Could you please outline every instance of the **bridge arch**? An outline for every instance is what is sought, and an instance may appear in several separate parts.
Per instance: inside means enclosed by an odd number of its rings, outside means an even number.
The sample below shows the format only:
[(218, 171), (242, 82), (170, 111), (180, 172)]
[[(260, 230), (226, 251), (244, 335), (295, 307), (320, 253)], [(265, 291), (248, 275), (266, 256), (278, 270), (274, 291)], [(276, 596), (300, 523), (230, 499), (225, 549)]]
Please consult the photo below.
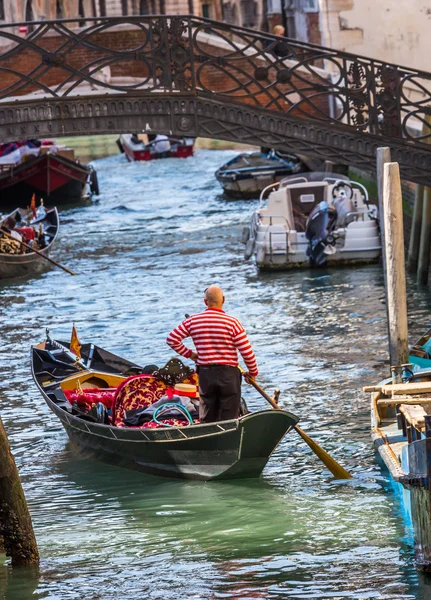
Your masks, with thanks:
[[(431, 97), (431, 74), (417, 71), (291, 40), (283, 41), (283, 57), (273, 51), (280, 41), (276, 36), (194, 17), (140, 16), (119, 18), (86, 18), (86, 27), (76, 20), (34, 22), (34, 31), (23, 40), (18, 36), (18, 25), (0, 27), (0, 142), (39, 136), (96, 134), (130, 131), (149, 131), (191, 136), (201, 136), (273, 147), (367, 168), (374, 168), (376, 147), (389, 144), (394, 160), (399, 160), (403, 177), (431, 186), (431, 130), (426, 106)], [(27, 0), (26, 11), (32, 11), (32, 0)]]

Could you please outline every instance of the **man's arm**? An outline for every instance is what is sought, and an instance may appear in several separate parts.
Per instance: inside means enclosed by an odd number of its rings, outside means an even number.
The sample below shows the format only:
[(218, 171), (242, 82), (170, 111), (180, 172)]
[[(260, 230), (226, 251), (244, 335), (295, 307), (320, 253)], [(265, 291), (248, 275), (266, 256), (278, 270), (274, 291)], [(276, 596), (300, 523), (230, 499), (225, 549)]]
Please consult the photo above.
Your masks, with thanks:
[(182, 340), (190, 336), (188, 328), (188, 318), (176, 328), (167, 336), (166, 342), (173, 350), (182, 356), (186, 358), (191, 358), (196, 361), (197, 356), (192, 350), (187, 348), (182, 342)]
[(255, 378), (258, 374), (257, 362), (252, 348), (245, 331), (241, 324), (238, 321), (238, 327), (235, 332), (233, 339), (235, 346), (240, 353), (245, 363), (249, 373), (251, 377)]

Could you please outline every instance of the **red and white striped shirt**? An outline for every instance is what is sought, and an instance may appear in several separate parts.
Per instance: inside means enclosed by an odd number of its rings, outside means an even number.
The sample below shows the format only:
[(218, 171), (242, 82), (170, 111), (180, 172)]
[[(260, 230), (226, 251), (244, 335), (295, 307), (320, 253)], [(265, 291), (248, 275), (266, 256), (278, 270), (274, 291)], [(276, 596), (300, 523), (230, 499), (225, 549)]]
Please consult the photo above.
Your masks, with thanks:
[(248, 371), (252, 377), (256, 377), (258, 373), (257, 365), (255, 356), (244, 329), (239, 320), (226, 314), (222, 309), (214, 308), (208, 308), (201, 313), (189, 317), (170, 333), (166, 341), (169, 346), (179, 354), (189, 359), (192, 353), (181, 341), (191, 336), (198, 356), (197, 365), (221, 364), (234, 366), (238, 366), (238, 350), (242, 356)]

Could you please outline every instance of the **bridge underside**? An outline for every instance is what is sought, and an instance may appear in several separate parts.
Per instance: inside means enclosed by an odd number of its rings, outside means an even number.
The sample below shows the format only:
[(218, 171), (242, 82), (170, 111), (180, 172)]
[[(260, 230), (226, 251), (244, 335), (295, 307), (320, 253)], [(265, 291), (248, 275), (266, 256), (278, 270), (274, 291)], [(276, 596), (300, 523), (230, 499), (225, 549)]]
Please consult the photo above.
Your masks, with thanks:
[[(383, 145), (381, 137), (368, 134), (365, 140), (363, 133), (312, 118), (303, 119), (277, 113), (230, 101), (225, 103), (215, 99), (194, 94), (144, 94), (140, 91), (135, 97), (119, 95), (93, 95), (86, 98), (34, 99), (17, 103), (0, 103), (0, 142), (40, 137), (77, 136), (113, 133), (151, 131), (181, 136), (204, 137), (269, 147), (370, 170), (375, 170), (376, 149)], [(422, 151), (405, 141), (395, 142), (391, 139), (392, 160), (399, 162), (403, 178), (418, 183), (431, 186), (431, 154), (424, 146)]]

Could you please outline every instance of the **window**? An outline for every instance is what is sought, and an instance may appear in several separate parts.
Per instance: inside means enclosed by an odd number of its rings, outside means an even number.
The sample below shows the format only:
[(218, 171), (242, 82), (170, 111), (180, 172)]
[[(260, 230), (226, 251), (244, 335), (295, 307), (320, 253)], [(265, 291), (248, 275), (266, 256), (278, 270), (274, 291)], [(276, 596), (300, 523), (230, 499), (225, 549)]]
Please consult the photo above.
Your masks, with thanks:
[(210, 5), (207, 3), (203, 3), (202, 6), (202, 17), (205, 18), (209, 19), (210, 17)]
[(122, 14), (124, 16), (128, 14), (128, 0), (121, 0)]
[(140, 0), (140, 4), (139, 13), (141, 15), (145, 15), (150, 14), (150, 9), (148, 0)]
[(61, 0), (57, 0), (56, 3), (56, 17), (57, 19), (61, 19), (64, 17), (63, 13), (63, 9), (62, 5)]
[(317, 12), (319, 11), (318, 4), (318, 0), (301, 0), (301, 7), (304, 12)]
[[(80, 18), (81, 18), (85, 17), (84, 0), (79, 0), (78, 3), (78, 14)], [(85, 25), (85, 21), (80, 21), (79, 26), (81, 27)]]
[(99, 0), (99, 4), (100, 16), (106, 16), (106, 0)]
[(5, 13), (4, 4), (4, 0), (0, 0), (0, 20), (5, 20)]
[(240, 5), (241, 9), (242, 27), (254, 27), (257, 25), (257, 21), (258, 9), (256, 1), (248, 0), (241, 0)]
[(267, 10), (268, 14), (278, 14), (282, 13), (282, 4), (281, 0), (267, 0)]
[[(34, 15), (32, 5), (32, 0), (27, 0), (26, 8), (25, 13), (25, 21), (30, 22), (34, 21)], [(34, 30), (34, 26), (33, 25), (29, 25), (28, 27), (28, 31), (29, 33)]]

